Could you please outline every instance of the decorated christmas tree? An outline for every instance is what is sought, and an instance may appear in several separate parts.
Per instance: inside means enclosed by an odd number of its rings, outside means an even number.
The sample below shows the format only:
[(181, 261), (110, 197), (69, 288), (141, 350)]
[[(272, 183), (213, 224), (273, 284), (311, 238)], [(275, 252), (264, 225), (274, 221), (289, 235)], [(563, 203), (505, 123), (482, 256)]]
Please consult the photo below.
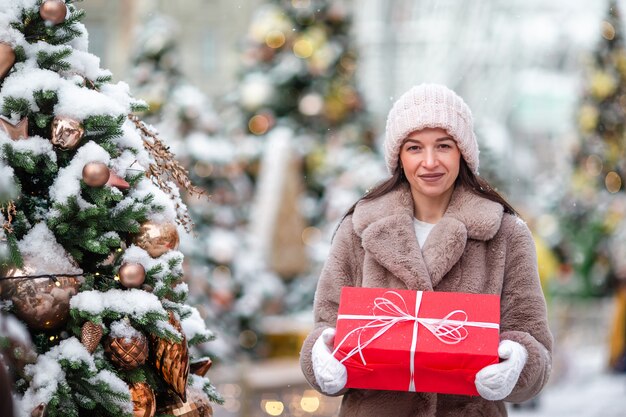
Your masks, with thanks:
[[(179, 194), (179, 186), (191, 193), (199, 193), (159, 136), (132, 113), (146, 110), (145, 102), (133, 98), (126, 83), (111, 83), (112, 73), (101, 68), (98, 57), (88, 53), (87, 30), (79, 21), (84, 13), (68, 0), (13, 0), (0, 9), (0, 224), (0, 294), (5, 324), (16, 319), (26, 327), (33, 350), (25, 337), (19, 338), (21, 355), (5, 351), (2, 359), (11, 362), (18, 416), (152, 416), (156, 413), (193, 416), (211, 415), (210, 400), (219, 401), (219, 396), (205, 375), (211, 359), (191, 357), (190, 347), (214, 338), (196, 309), (186, 303), (188, 288), (183, 279), (183, 255), (178, 250), (179, 230), (191, 230), (192, 223)], [(16, 342), (9, 332), (1, 331), (2, 349)]]
[(566, 266), (564, 270), (571, 278), (569, 291), (586, 296), (605, 294), (610, 288), (614, 272), (610, 260), (610, 250), (608, 238), (625, 216), (624, 191), (623, 182), (626, 175), (625, 143), (626, 127), (625, 121), (626, 97), (626, 54), (621, 18), (616, 2), (611, 1), (607, 16), (601, 26), (601, 39), (588, 63), (583, 91), (577, 116), (580, 139), (574, 151), (571, 187), (559, 205), (561, 237), (558, 250), (562, 255)]
[(340, 1), (315, 0), (299, 1), (273, 0), (260, 7), (253, 17), (245, 43), (237, 102), (248, 133), (264, 139), (264, 155), (256, 174), (257, 198), (250, 226), (257, 240), (257, 248), (270, 269), (289, 281), (285, 309), (294, 310), (310, 306), (320, 266), (326, 255), (331, 234), (338, 220), (348, 207), (369, 188), (385, 176), (382, 160), (376, 151), (373, 135), (356, 82), (357, 52), (350, 32), (351, 18), (345, 4)]

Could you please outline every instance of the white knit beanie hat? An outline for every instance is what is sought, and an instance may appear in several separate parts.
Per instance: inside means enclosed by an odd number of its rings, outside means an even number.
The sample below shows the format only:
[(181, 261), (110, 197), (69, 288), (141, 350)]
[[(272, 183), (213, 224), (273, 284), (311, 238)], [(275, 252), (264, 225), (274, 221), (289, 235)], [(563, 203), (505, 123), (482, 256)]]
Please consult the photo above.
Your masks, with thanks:
[(408, 135), (424, 128), (442, 128), (455, 139), (462, 156), (473, 173), (478, 175), (479, 157), (479, 151), (477, 141), (473, 129), (473, 119), (471, 111), (462, 98), (445, 86), (436, 84), (421, 84), (413, 87), (399, 98), (394, 104), (387, 117), (386, 134), (384, 143), (386, 164), (390, 173), (394, 172), (398, 165), (398, 160), (401, 146)]

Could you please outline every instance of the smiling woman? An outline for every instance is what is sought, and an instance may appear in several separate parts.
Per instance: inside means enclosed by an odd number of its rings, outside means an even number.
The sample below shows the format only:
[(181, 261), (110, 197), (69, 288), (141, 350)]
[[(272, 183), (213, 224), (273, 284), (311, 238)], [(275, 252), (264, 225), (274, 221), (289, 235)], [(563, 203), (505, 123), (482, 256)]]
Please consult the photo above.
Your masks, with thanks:
[[(431, 417), (447, 415), (481, 415), (497, 417), (508, 415), (503, 401), (521, 402), (534, 397), (548, 381), (551, 364), (552, 337), (548, 328), (545, 300), (540, 286), (534, 245), (529, 229), (509, 204), (478, 176), (479, 152), (470, 109), (460, 97), (446, 87), (433, 84), (422, 84), (411, 89), (400, 97), (389, 112), (384, 146), (386, 163), (391, 177), (360, 199), (348, 212), (337, 229), (329, 256), (318, 283), (314, 306), (316, 325), (304, 343), (301, 355), (302, 369), (310, 384), (326, 395), (344, 395), (340, 416), (360, 416)], [(342, 287), (394, 288), (421, 291), (456, 292), (499, 295), (501, 302), (499, 363), (486, 366), (476, 373), (474, 384), (479, 397), (454, 395), (432, 392), (402, 392), (350, 389), (350, 368), (332, 354), (340, 293)]]

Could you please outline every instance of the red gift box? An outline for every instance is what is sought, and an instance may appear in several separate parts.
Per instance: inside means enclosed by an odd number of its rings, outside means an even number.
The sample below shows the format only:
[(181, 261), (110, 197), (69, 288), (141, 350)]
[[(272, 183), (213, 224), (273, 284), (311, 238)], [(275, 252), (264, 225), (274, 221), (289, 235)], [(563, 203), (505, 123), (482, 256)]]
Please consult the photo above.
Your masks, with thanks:
[(365, 288), (343, 287), (341, 294), (336, 331), (334, 355), (345, 364), (348, 372), (347, 387), (352, 388), (472, 395), (478, 395), (474, 382), (476, 373), (484, 367), (498, 362), (500, 306), (500, 296), (491, 295), (445, 292), (428, 292), (379, 288)]

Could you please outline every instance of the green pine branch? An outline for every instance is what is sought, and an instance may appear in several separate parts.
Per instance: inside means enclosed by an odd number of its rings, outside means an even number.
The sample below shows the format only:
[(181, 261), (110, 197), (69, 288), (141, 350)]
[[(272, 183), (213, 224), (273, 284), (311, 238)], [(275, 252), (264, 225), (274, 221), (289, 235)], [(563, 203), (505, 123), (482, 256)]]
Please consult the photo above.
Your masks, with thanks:
[(72, 54), (72, 48), (68, 46), (62, 50), (56, 51), (50, 53), (42, 50), (37, 53), (37, 63), (40, 68), (49, 70), (57, 72), (70, 70), (71, 66), (70, 63), (63, 60)]

